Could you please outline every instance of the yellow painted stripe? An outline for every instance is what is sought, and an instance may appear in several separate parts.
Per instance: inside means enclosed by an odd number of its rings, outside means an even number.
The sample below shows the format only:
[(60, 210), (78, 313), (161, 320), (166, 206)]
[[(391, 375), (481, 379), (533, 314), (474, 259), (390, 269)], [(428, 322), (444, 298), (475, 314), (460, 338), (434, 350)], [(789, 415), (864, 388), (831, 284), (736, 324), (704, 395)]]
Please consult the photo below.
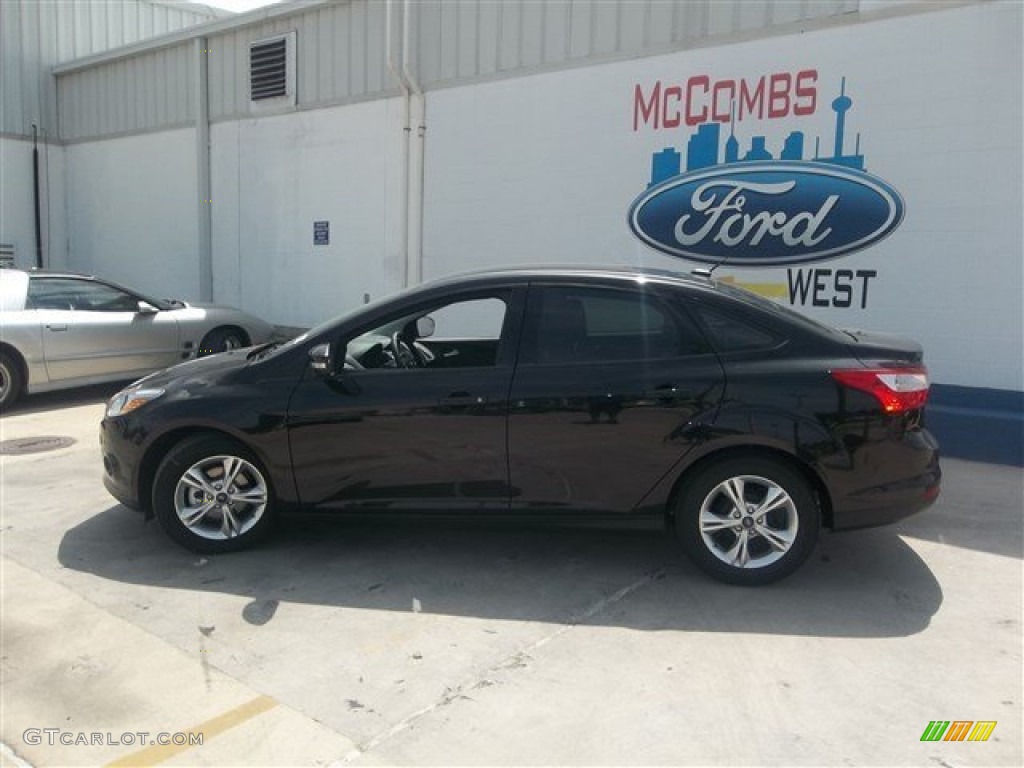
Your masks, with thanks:
[[(269, 696), (260, 696), (240, 706), (215, 717), (189, 729), (186, 734), (202, 734), (204, 745), (210, 739), (256, 716), (277, 706), (277, 702)], [(109, 763), (107, 768), (133, 766), (137, 767), (154, 766), (194, 747), (187, 743), (182, 745), (170, 744), (164, 745), (156, 744)]]
[(783, 283), (754, 283), (737, 281), (734, 276), (726, 276), (721, 279), (721, 282), (732, 284), (767, 298), (788, 298), (789, 292), (787, 284)]

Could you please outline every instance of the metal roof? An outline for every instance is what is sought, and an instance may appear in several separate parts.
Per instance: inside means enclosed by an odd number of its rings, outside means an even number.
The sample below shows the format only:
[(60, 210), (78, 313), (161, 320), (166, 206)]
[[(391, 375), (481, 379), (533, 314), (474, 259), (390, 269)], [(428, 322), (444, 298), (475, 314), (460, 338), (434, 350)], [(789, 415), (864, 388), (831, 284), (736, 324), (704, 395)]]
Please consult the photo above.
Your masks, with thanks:
[(338, 4), (333, 0), (296, 0), (292, 2), (282, 2), (206, 23), (199, 24), (177, 31), (157, 36), (140, 42), (62, 63), (53, 68), (53, 75), (61, 75), (87, 69), (98, 64), (117, 61), (200, 38), (234, 30), (287, 16), (301, 13), (312, 8)]

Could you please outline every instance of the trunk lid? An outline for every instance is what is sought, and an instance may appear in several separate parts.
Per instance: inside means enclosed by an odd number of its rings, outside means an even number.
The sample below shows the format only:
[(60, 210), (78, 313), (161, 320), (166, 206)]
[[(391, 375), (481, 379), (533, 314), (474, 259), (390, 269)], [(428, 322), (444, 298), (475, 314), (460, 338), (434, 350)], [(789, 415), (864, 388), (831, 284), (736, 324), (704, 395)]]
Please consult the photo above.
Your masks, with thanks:
[(923, 348), (921, 344), (907, 337), (891, 334), (868, 331), (843, 329), (853, 339), (848, 345), (853, 355), (863, 363), (870, 365), (889, 363), (911, 365), (920, 365), (923, 360)]

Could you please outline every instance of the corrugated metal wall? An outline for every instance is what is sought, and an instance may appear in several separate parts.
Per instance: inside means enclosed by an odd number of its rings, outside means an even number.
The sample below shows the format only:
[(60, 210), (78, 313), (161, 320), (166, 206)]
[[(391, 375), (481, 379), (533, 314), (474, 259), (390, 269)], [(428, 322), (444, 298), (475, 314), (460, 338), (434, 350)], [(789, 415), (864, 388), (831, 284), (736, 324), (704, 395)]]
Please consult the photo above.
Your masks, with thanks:
[[(209, 104), (211, 121), (250, 115), (248, 88), (249, 43), (294, 29), (297, 33), (296, 74), (297, 104), (308, 107), (322, 104), (343, 103), (382, 93), (393, 87), (388, 81), (385, 38), (386, 7), (384, 2), (356, 0), (318, 6), (269, 22), (210, 37), (209, 74), (210, 79)], [(394, 7), (400, 9), (400, 1)]]
[[(411, 13), (413, 68), (425, 88), (623, 57), (653, 54), (787, 25), (858, 12), (860, 0), (472, 0), (416, 0)], [(209, 33), (209, 105), (211, 121), (251, 116), (248, 94), (248, 43), (295, 29), (297, 35), (296, 80), (298, 109), (345, 103), (397, 91), (386, 68), (386, 4), (381, 0), (340, 0), (297, 7), (286, 15)], [(146, 52), (61, 75), (60, 100), (61, 138), (73, 141), (134, 131), (173, 127), (191, 119), (194, 59), (188, 42), (160, 52)], [(402, 4), (396, 0), (393, 35), (397, 46)]]
[(99, 65), (62, 76), (60, 82), (60, 113), (61, 139), (66, 141), (131, 132), (166, 129), (193, 124), (195, 119), (196, 59), (193, 41), (187, 41), (171, 47), (162, 48), (129, 58)]
[(427, 85), (540, 67), (582, 63), (595, 58), (640, 55), (689, 47), (711, 37), (726, 37), (767, 28), (856, 12), (859, 8), (858, 0), (741, 0), (730, 2), (715, 0), (551, 0), (540, 2), (515, 0), (421, 0), (415, 5), (418, 18), (415, 53), (420, 80)]
[[(0, 0), (0, 43), (2, 47), (2, 99), (0, 103), (0, 135), (30, 136), (33, 122), (50, 137), (55, 137), (57, 108), (54, 79), (49, 70), (56, 64), (212, 20), (215, 16), (198, 8), (178, 7), (139, 0), (105, 0), (98, 2), (83, 0)], [(112, 90), (121, 86), (111, 83)]]

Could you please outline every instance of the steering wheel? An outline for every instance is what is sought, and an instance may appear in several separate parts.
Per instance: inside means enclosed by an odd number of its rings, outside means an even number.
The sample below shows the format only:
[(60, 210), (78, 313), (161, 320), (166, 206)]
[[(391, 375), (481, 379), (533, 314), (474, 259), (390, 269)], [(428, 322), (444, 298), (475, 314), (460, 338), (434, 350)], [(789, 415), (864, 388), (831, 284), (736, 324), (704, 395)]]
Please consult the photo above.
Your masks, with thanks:
[(397, 367), (404, 368), (412, 368), (421, 367), (423, 364), (418, 355), (414, 350), (414, 345), (409, 344), (403, 339), (400, 331), (391, 334), (391, 351)]

